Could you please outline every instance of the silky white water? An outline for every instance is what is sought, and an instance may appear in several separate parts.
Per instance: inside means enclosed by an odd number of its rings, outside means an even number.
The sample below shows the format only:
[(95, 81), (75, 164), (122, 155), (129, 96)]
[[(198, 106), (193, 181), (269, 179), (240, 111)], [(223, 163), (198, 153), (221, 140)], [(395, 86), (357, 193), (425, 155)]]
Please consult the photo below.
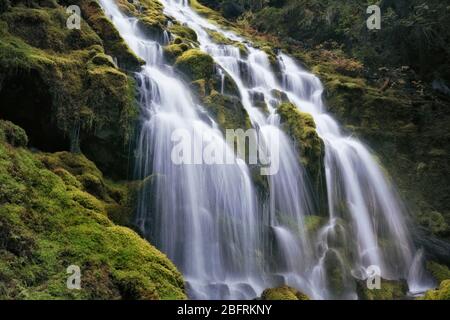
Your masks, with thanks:
[[(112, 0), (99, 0), (103, 8), (130, 47), (146, 64), (137, 75), (143, 119), (137, 147), (137, 176), (145, 182), (138, 204), (137, 223), (149, 240), (170, 257), (184, 274), (190, 298), (215, 299), (255, 298), (266, 288), (286, 283), (301, 290), (315, 299), (356, 298), (354, 278), (365, 278), (365, 269), (372, 265), (379, 266), (385, 279), (407, 279), (411, 291), (419, 291), (424, 289), (420, 255), (416, 255), (404, 218), (404, 209), (394, 190), (369, 151), (357, 140), (343, 133), (334, 119), (327, 114), (322, 99), (323, 88), (318, 78), (302, 69), (289, 57), (283, 54), (278, 55), (281, 77), (276, 76), (265, 52), (252, 47), (243, 38), (215, 26), (192, 10), (186, 1), (162, 0), (165, 14), (190, 27), (197, 33), (200, 49), (210, 54), (217, 64), (223, 87), (225, 76), (229, 76), (237, 85), (242, 103), (250, 117), (253, 126), (261, 132), (267, 146), (272, 146), (271, 139), (277, 138), (280, 160), (278, 173), (268, 177), (269, 195), (259, 199), (246, 165), (240, 158), (234, 165), (175, 165), (171, 158), (173, 131), (180, 128), (191, 132), (197, 152), (201, 152), (203, 142), (201, 138), (206, 135), (216, 144), (231, 152), (216, 124), (194, 100), (186, 86), (164, 61), (161, 44), (145, 37), (139, 30), (135, 18), (124, 17)], [(294, 145), (281, 129), (276, 109), (280, 102), (273, 90), (284, 93), (297, 107), (313, 116), (319, 135), (325, 143), (325, 165), (329, 212), (328, 222), (312, 240), (305, 229), (305, 218), (317, 209), (304, 169), (299, 163)], [(249, 52), (245, 57), (235, 46), (214, 44), (207, 31), (213, 30), (230, 39), (244, 44)], [(255, 106), (255, 96), (262, 98), (268, 107), (268, 113)]]

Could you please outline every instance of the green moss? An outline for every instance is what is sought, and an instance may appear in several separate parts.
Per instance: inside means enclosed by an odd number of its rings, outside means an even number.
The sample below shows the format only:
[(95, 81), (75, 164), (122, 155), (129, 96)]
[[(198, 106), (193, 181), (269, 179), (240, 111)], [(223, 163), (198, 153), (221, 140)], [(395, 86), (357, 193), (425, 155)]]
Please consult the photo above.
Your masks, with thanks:
[(450, 230), (449, 226), (444, 217), (440, 212), (434, 211), (425, 211), (419, 213), (417, 217), (417, 221), (429, 231), (436, 236), (440, 236), (444, 237), (450, 235)]
[(218, 44), (230, 45), (234, 45), (235, 43), (235, 42), (225, 37), (222, 33), (212, 30), (207, 30), (208, 33), (211, 39)]
[(214, 72), (214, 62), (211, 56), (197, 49), (190, 49), (190, 50), (183, 52), (183, 54), (176, 59), (175, 66), (187, 76), (192, 81), (196, 80), (209, 78)]
[(111, 56), (102, 53), (98, 53), (91, 60), (93, 64), (101, 66), (105, 66), (113, 68), (115, 68), (115, 65), (113, 60)]
[(426, 292), (424, 297), (421, 299), (426, 300), (450, 300), (450, 280), (445, 280), (443, 281), (442, 281), (438, 289), (434, 290), (430, 290)]
[(206, 97), (207, 93), (207, 84), (205, 79), (201, 79), (191, 82), (190, 86), (196, 95), (202, 99)]
[(238, 98), (231, 96), (222, 95), (216, 91), (214, 89), (209, 96), (204, 99), (204, 103), (213, 116), (217, 121), (225, 133), (225, 129), (241, 129), (246, 130), (252, 127), (251, 126), (250, 119), (246, 111)]
[(182, 55), (185, 51), (189, 50), (189, 46), (187, 44), (183, 43), (173, 43), (175, 44), (171, 44), (164, 47), (164, 53), (166, 58), (170, 63), (174, 63), (178, 57)]
[[(131, 230), (124, 227), (114, 225), (108, 217), (106, 207), (119, 204), (126, 196), (125, 186), (104, 181), (100, 172), (94, 164), (81, 155), (68, 153), (46, 154), (33, 154), (23, 148), (15, 149), (0, 141), (0, 182), (2, 186), (0, 193), (0, 276), (0, 298), (6, 299), (185, 299), (183, 279), (171, 262), (162, 254)], [(81, 281), (82, 290), (68, 290), (66, 286), (67, 275), (66, 268), (72, 264), (80, 266), (82, 274)], [(92, 182), (105, 188), (105, 199), (98, 194), (89, 193), (88, 189)]]
[(166, 22), (166, 18), (163, 13), (162, 4), (158, 1), (153, 1), (145, 0), (137, 1), (117, 0), (116, 2), (120, 10), (127, 15), (135, 17), (138, 19), (138, 24), (142, 31), (152, 38), (157, 38), (162, 36), (163, 30)]
[(137, 57), (126, 44), (109, 19), (104, 14), (99, 4), (94, 0), (78, 0), (73, 4), (78, 4), (82, 11), (82, 15), (89, 25), (101, 38), (105, 47), (105, 51), (118, 59), (120, 65), (127, 69), (134, 70), (138, 70), (144, 63), (144, 61)]
[(177, 24), (173, 24), (169, 29), (170, 32), (182, 38), (183, 39), (188, 40), (192, 42), (197, 42), (197, 36), (196, 32), (192, 29), (186, 26)]
[(439, 283), (443, 282), (442, 281), (450, 279), (450, 270), (447, 266), (443, 265), (437, 263), (432, 261), (428, 261), (426, 264), (426, 268)]
[(305, 226), (307, 231), (311, 233), (315, 233), (316, 232), (325, 224), (326, 220), (325, 218), (320, 216), (314, 215), (309, 215), (305, 217)]
[(369, 300), (394, 300), (403, 299), (406, 297), (408, 289), (406, 282), (402, 281), (391, 281), (382, 279), (380, 289), (368, 289), (365, 281), (358, 282), (357, 287), (357, 292), (360, 299)]
[[(0, 17), (0, 22), (6, 25), (0, 35), (0, 70), (6, 82), (14, 81), (17, 75), (29, 75), (39, 88), (37, 94), (49, 95), (52, 101), (50, 106), (46, 105), (52, 112), (45, 121), (47, 129), (52, 128), (55, 135), (70, 137), (73, 150), (79, 150), (81, 136), (81, 148), (107, 172), (126, 172), (126, 168), (120, 168), (119, 161), (111, 161), (115, 159), (122, 160), (128, 156), (126, 147), (133, 133), (133, 126), (138, 113), (135, 97), (134, 81), (123, 72), (117, 69), (110, 56), (106, 55), (102, 44), (111, 43), (119, 46), (123, 41), (109, 21), (101, 31), (90, 19), (106, 19), (95, 1), (79, 1), (89, 25), (83, 19), (81, 31), (74, 39), (74, 30), (70, 30), (65, 27), (67, 17), (63, 7), (30, 9), (25, 7), (15, 7)], [(96, 148), (109, 153), (109, 157), (98, 158), (94, 152), (89, 152)], [(22, 108), (42, 108), (45, 106), (32, 106), (22, 105)], [(80, 135), (73, 134), (80, 129)]]
[(324, 147), (323, 142), (319, 137), (316, 131), (314, 121), (312, 116), (299, 110), (292, 103), (284, 103), (279, 106), (277, 111), (280, 116), (284, 128), (288, 134), (292, 137), (300, 152), (300, 160), (310, 173), (314, 181), (320, 181), (323, 176), (323, 165)]
[(208, 33), (210, 37), (215, 43), (220, 44), (227, 45), (231, 45), (239, 48), (240, 50), (241, 55), (245, 57), (248, 53), (248, 51), (244, 44), (240, 42), (234, 41), (231, 40), (225, 37), (222, 33), (212, 30), (207, 30)]
[(6, 142), (15, 147), (26, 147), (28, 143), (28, 138), (25, 131), (21, 128), (15, 125), (11, 121), (0, 120), (0, 139)]
[(232, 24), (224, 18), (223, 18), (221, 14), (203, 5), (196, 0), (190, 0), (190, 6), (199, 14), (203, 16), (213, 23), (221, 26), (224, 27), (229, 26), (227, 27), (232, 27)]
[(262, 300), (310, 300), (308, 296), (304, 294), (293, 288), (287, 286), (283, 286), (281, 287), (269, 289), (264, 290), (261, 297)]

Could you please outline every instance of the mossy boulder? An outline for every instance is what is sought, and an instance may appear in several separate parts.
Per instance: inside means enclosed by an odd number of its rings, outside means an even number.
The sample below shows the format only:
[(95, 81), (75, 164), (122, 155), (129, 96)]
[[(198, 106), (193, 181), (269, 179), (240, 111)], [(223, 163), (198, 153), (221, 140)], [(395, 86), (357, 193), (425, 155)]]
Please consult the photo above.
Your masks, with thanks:
[(228, 129), (243, 129), (244, 131), (251, 128), (251, 124), (250, 119), (246, 111), (240, 102), (239, 98), (231, 96), (223, 95), (214, 90), (204, 99), (204, 103), (207, 108), (219, 124), (224, 132)]
[(25, 131), (23, 129), (9, 121), (0, 120), (0, 139), (6, 142), (15, 147), (26, 147), (28, 143), (28, 138)]
[[(107, 207), (119, 203), (123, 188), (115, 183), (111, 183), (103, 179), (99, 170), (83, 156), (69, 153), (47, 154), (33, 153), (23, 148), (15, 148), (0, 141), (0, 242), (0, 298), (5, 299), (185, 299), (183, 279), (173, 264), (161, 253), (134, 232), (126, 227), (115, 225), (108, 216)], [(66, 285), (67, 277), (66, 268), (71, 265), (78, 265), (81, 270), (81, 290), (69, 290)]]
[(166, 46), (163, 48), (165, 57), (168, 61), (168, 62), (173, 64), (177, 59), (180, 56), (186, 51), (190, 49), (189, 45), (185, 43), (181, 42), (182, 43), (176, 43), (170, 44)]
[(214, 62), (212, 57), (198, 49), (191, 49), (184, 52), (176, 59), (175, 66), (177, 68), (186, 75), (186, 77), (192, 81), (203, 79), (207, 79), (211, 77), (214, 73)]
[(424, 300), (450, 300), (450, 280), (444, 280), (436, 290), (428, 290), (422, 298)]
[(181, 39), (196, 43), (197, 41), (197, 36), (196, 32), (192, 29), (184, 25), (176, 24), (174, 24), (167, 30), (174, 35), (178, 36), (179, 39)]
[(291, 287), (287, 286), (283, 286), (281, 287), (268, 289), (264, 290), (261, 296), (262, 301), (263, 300), (310, 300), (308, 296), (301, 292)]

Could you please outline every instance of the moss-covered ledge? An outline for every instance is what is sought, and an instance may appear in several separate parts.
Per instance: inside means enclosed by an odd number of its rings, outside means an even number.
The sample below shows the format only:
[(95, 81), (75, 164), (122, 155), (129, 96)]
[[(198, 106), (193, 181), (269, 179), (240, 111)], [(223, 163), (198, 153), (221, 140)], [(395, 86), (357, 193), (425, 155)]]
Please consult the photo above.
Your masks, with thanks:
[(298, 150), (300, 163), (305, 167), (314, 183), (314, 186), (319, 195), (325, 196), (325, 184), (324, 157), (325, 152), (324, 147), (324, 143), (317, 133), (314, 121), (310, 114), (300, 111), (296, 106), (289, 102), (285, 102), (278, 107), (277, 112), (280, 116), (282, 126), (289, 136), (291, 136)]

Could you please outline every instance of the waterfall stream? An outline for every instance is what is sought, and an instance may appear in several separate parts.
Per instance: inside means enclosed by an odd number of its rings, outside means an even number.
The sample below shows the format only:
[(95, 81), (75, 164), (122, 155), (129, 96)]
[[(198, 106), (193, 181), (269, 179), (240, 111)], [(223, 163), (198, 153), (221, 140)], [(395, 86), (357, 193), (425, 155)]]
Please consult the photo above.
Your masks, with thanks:
[[(174, 164), (171, 158), (173, 130), (184, 129), (191, 133), (194, 154), (206, 146), (203, 137), (209, 137), (208, 142), (232, 153), (216, 123), (191, 95), (189, 89), (164, 60), (161, 42), (148, 38), (139, 30), (136, 19), (123, 15), (113, 0), (100, 0), (101, 6), (130, 47), (146, 64), (136, 76), (142, 116), (142, 126), (137, 145), (136, 176), (145, 182), (138, 201), (137, 223), (148, 239), (171, 258), (185, 276), (189, 297), (196, 299), (250, 299), (259, 296), (265, 288), (288, 284), (317, 299), (356, 299), (355, 278), (365, 279), (368, 266), (379, 266), (384, 279), (406, 279), (411, 291), (421, 292), (425, 287), (420, 253), (414, 248), (405, 219), (405, 210), (396, 192), (369, 151), (361, 142), (343, 132), (336, 121), (327, 113), (322, 98), (323, 87), (318, 78), (299, 67), (291, 57), (281, 53), (277, 57), (281, 72), (281, 78), (275, 74), (265, 52), (254, 47), (241, 37), (217, 26), (200, 16), (184, 0), (161, 0), (165, 14), (196, 31), (201, 50), (214, 57), (223, 86), (225, 75), (230, 76), (239, 90), (242, 103), (250, 118), (252, 125), (261, 132), (266, 146), (272, 146), (271, 139), (277, 136), (280, 157), (278, 174), (268, 176), (269, 197), (262, 199), (258, 196), (248, 167), (245, 162), (232, 154), (236, 161), (232, 165)], [(281, 101), (273, 92), (282, 92), (301, 110), (313, 116), (319, 135), (325, 143), (325, 166), (329, 214), (328, 221), (314, 239), (305, 230), (305, 217), (315, 213), (315, 201), (304, 169), (298, 161), (294, 144), (281, 128), (277, 108)], [(209, 36), (210, 29), (244, 46), (249, 53), (245, 55), (234, 45), (216, 44)], [(266, 114), (254, 105), (254, 94), (261, 96), (268, 107)]]

